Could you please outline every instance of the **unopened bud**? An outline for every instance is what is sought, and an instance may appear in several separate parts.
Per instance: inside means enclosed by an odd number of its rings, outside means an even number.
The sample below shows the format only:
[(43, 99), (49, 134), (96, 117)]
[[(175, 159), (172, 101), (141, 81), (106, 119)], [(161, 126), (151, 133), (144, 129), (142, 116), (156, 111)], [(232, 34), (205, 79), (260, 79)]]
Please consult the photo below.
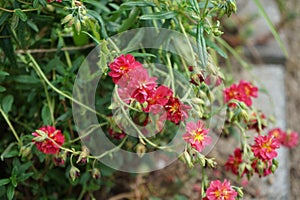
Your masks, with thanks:
[(146, 151), (146, 148), (143, 144), (139, 143), (136, 147), (136, 151), (137, 155), (141, 158), (143, 157)]
[(236, 190), (238, 194), (239, 199), (240, 198), (243, 198), (244, 194), (242, 190), (242, 188), (238, 187), (237, 186)]
[(31, 145), (29, 146), (22, 146), (20, 149), (19, 155), (23, 158), (30, 158), (32, 156), (31, 151)]
[(82, 146), (82, 152), (80, 154), (78, 159), (76, 163), (82, 162), (85, 163), (86, 162), (89, 155), (89, 150), (86, 146)]
[(69, 15), (65, 16), (61, 22), (61, 24), (64, 24), (70, 21), (73, 17), (73, 15), (71, 14), (67, 14)]
[(69, 175), (72, 181), (75, 181), (78, 176), (79, 178), (80, 174), (80, 170), (74, 166), (71, 166), (71, 168), (69, 172)]
[(95, 179), (99, 179), (101, 176), (100, 170), (97, 168), (93, 168), (92, 171), (92, 177)]
[(81, 22), (78, 20), (76, 20), (75, 25), (74, 23), (75, 29), (77, 32), (77, 34), (79, 34), (81, 30)]

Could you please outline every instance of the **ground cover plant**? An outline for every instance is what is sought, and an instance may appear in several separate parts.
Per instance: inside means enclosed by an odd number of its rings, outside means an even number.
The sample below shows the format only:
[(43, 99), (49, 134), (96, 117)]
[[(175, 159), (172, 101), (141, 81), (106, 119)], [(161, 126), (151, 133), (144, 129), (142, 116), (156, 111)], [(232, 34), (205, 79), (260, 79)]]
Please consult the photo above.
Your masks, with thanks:
[[(229, 17), (237, 11), (235, 0), (138, 1), (52, 0), (9, 0), (0, 2), (0, 43), (1, 49), (0, 84), (0, 107), (2, 132), (0, 143), (1, 154), (0, 197), (8, 199), (94, 199), (99, 190), (111, 196), (115, 195), (113, 189), (116, 185), (115, 171), (119, 170), (131, 173), (149, 172), (163, 168), (178, 158), (190, 168), (201, 166), (201, 184), (200, 194), (194, 194), (201, 199), (243, 199), (243, 191), (241, 186), (231, 184), (230, 180), (217, 180), (206, 175), (207, 171), (211, 170), (218, 164), (214, 158), (207, 155), (219, 138), (239, 133), (239, 144), (229, 157), (224, 169), (240, 178), (263, 177), (275, 172), (279, 164), (276, 150), (282, 146), (293, 148), (298, 144), (298, 133), (272, 126), (272, 116), (267, 116), (252, 105), (253, 99), (258, 97), (262, 91), (252, 80), (234, 80), (226, 68), (220, 68), (220, 63), (227, 60), (230, 53), (239, 58), (237, 54), (222, 38), (222, 19)], [(245, 66), (244, 60), (239, 60)]]

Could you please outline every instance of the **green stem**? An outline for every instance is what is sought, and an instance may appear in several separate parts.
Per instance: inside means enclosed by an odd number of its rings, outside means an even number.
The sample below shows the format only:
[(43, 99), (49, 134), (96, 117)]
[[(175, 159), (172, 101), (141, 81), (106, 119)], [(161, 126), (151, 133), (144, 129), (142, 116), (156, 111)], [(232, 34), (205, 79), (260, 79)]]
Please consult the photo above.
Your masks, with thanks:
[(205, 194), (205, 173), (204, 166), (201, 166), (201, 171), (202, 175), (201, 182), (201, 198), (203, 198)]
[(11, 123), (8, 117), (0, 107), (0, 111), (5, 120), (9, 126), (11, 130), (13, 133), (13, 134), (17, 141), (19, 146), (21, 147), (22, 146), (22, 142), (19, 137), (17, 133)]
[(119, 145), (112, 149), (108, 151), (107, 151), (102, 154), (98, 156), (90, 156), (93, 158), (99, 159), (105, 156), (118, 150), (123, 146), (126, 141), (128, 137), (128, 134), (122, 141)]
[(29, 57), (35, 67), (34, 68), (41, 76), (42, 78), (54, 91), (75, 103), (94, 113), (96, 114), (107, 121), (109, 121), (108, 117), (98, 112), (86, 105), (68, 95), (57, 88), (49, 81), (45, 75), (36, 61), (31, 54), (27, 51), (26, 52), (27, 56)]
[(202, 20), (205, 19), (206, 15), (206, 11), (208, 4), (209, 0), (206, 0), (203, 10), (202, 16)]

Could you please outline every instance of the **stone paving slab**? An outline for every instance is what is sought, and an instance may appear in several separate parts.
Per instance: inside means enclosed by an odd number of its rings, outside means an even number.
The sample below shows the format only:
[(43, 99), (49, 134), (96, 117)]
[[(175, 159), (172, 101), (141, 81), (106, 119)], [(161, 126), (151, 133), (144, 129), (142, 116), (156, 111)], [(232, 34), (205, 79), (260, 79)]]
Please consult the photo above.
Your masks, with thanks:
[[(277, 119), (276, 123), (274, 127), (286, 128), (286, 117), (285, 113), (286, 109), (285, 90), (285, 83), (284, 79), (285, 75), (285, 70), (284, 66), (280, 65), (261, 65), (256, 67), (250, 72), (256, 77), (258, 81), (253, 80), (253, 78), (249, 77), (249, 71), (246, 76), (246, 80), (250, 80), (255, 82), (260, 88), (262, 87), (268, 91), (268, 95), (261, 92), (259, 94), (259, 98), (254, 101), (254, 106), (257, 108), (262, 110), (267, 116), (273, 115)], [(278, 152), (279, 169), (274, 174), (262, 179), (256, 179), (257, 187), (259, 191), (259, 196), (255, 199), (260, 200), (264, 199), (269, 200), (284, 200), (289, 199), (290, 188), (289, 173), (289, 158), (288, 149), (281, 147)]]

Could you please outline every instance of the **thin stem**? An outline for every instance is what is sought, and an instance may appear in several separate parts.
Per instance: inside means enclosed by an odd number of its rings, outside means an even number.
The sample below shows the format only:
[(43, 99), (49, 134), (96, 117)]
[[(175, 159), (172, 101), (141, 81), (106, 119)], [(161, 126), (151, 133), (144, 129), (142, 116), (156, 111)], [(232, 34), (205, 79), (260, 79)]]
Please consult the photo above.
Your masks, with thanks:
[(17, 133), (11, 123), (8, 117), (4, 112), (0, 106), (0, 111), (5, 120), (9, 126), (11, 130), (13, 133), (13, 134), (17, 141), (19, 146), (21, 147), (22, 146), (22, 142), (19, 137)]
[(171, 87), (173, 91), (175, 97), (175, 88), (174, 77), (173, 70), (171, 62), (170, 57), (171, 56), (167, 55), (167, 65), (169, 72), (169, 74), (171, 78)]
[(96, 114), (107, 121), (108, 121), (108, 118), (104, 115), (98, 112), (86, 105), (68, 95), (57, 88), (50, 82), (42, 71), (39, 65), (38, 64), (29, 52), (26, 52), (27, 55), (30, 59), (35, 67), (33, 68), (40, 74), (42, 78), (54, 91), (75, 103)]
[(202, 16), (202, 20), (205, 19), (206, 15), (206, 11), (208, 4), (209, 0), (206, 0), (203, 10)]
[[(0, 10), (7, 12), (14, 13), (15, 11), (16, 10), (12, 10), (0, 7)], [(22, 11), (23, 12), (27, 12), (36, 11), (39, 9), (25, 9), (20, 11)]]
[(201, 171), (202, 175), (201, 182), (201, 198), (203, 198), (205, 194), (205, 173), (204, 166), (201, 166)]
[(90, 156), (93, 158), (99, 159), (118, 150), (123, 146), (126, 141), (128, 137), (128, 135), (125, 136), (125, 137), (119, 145), (110, 150), (105, 152), (102, 154), (98, 156)]

